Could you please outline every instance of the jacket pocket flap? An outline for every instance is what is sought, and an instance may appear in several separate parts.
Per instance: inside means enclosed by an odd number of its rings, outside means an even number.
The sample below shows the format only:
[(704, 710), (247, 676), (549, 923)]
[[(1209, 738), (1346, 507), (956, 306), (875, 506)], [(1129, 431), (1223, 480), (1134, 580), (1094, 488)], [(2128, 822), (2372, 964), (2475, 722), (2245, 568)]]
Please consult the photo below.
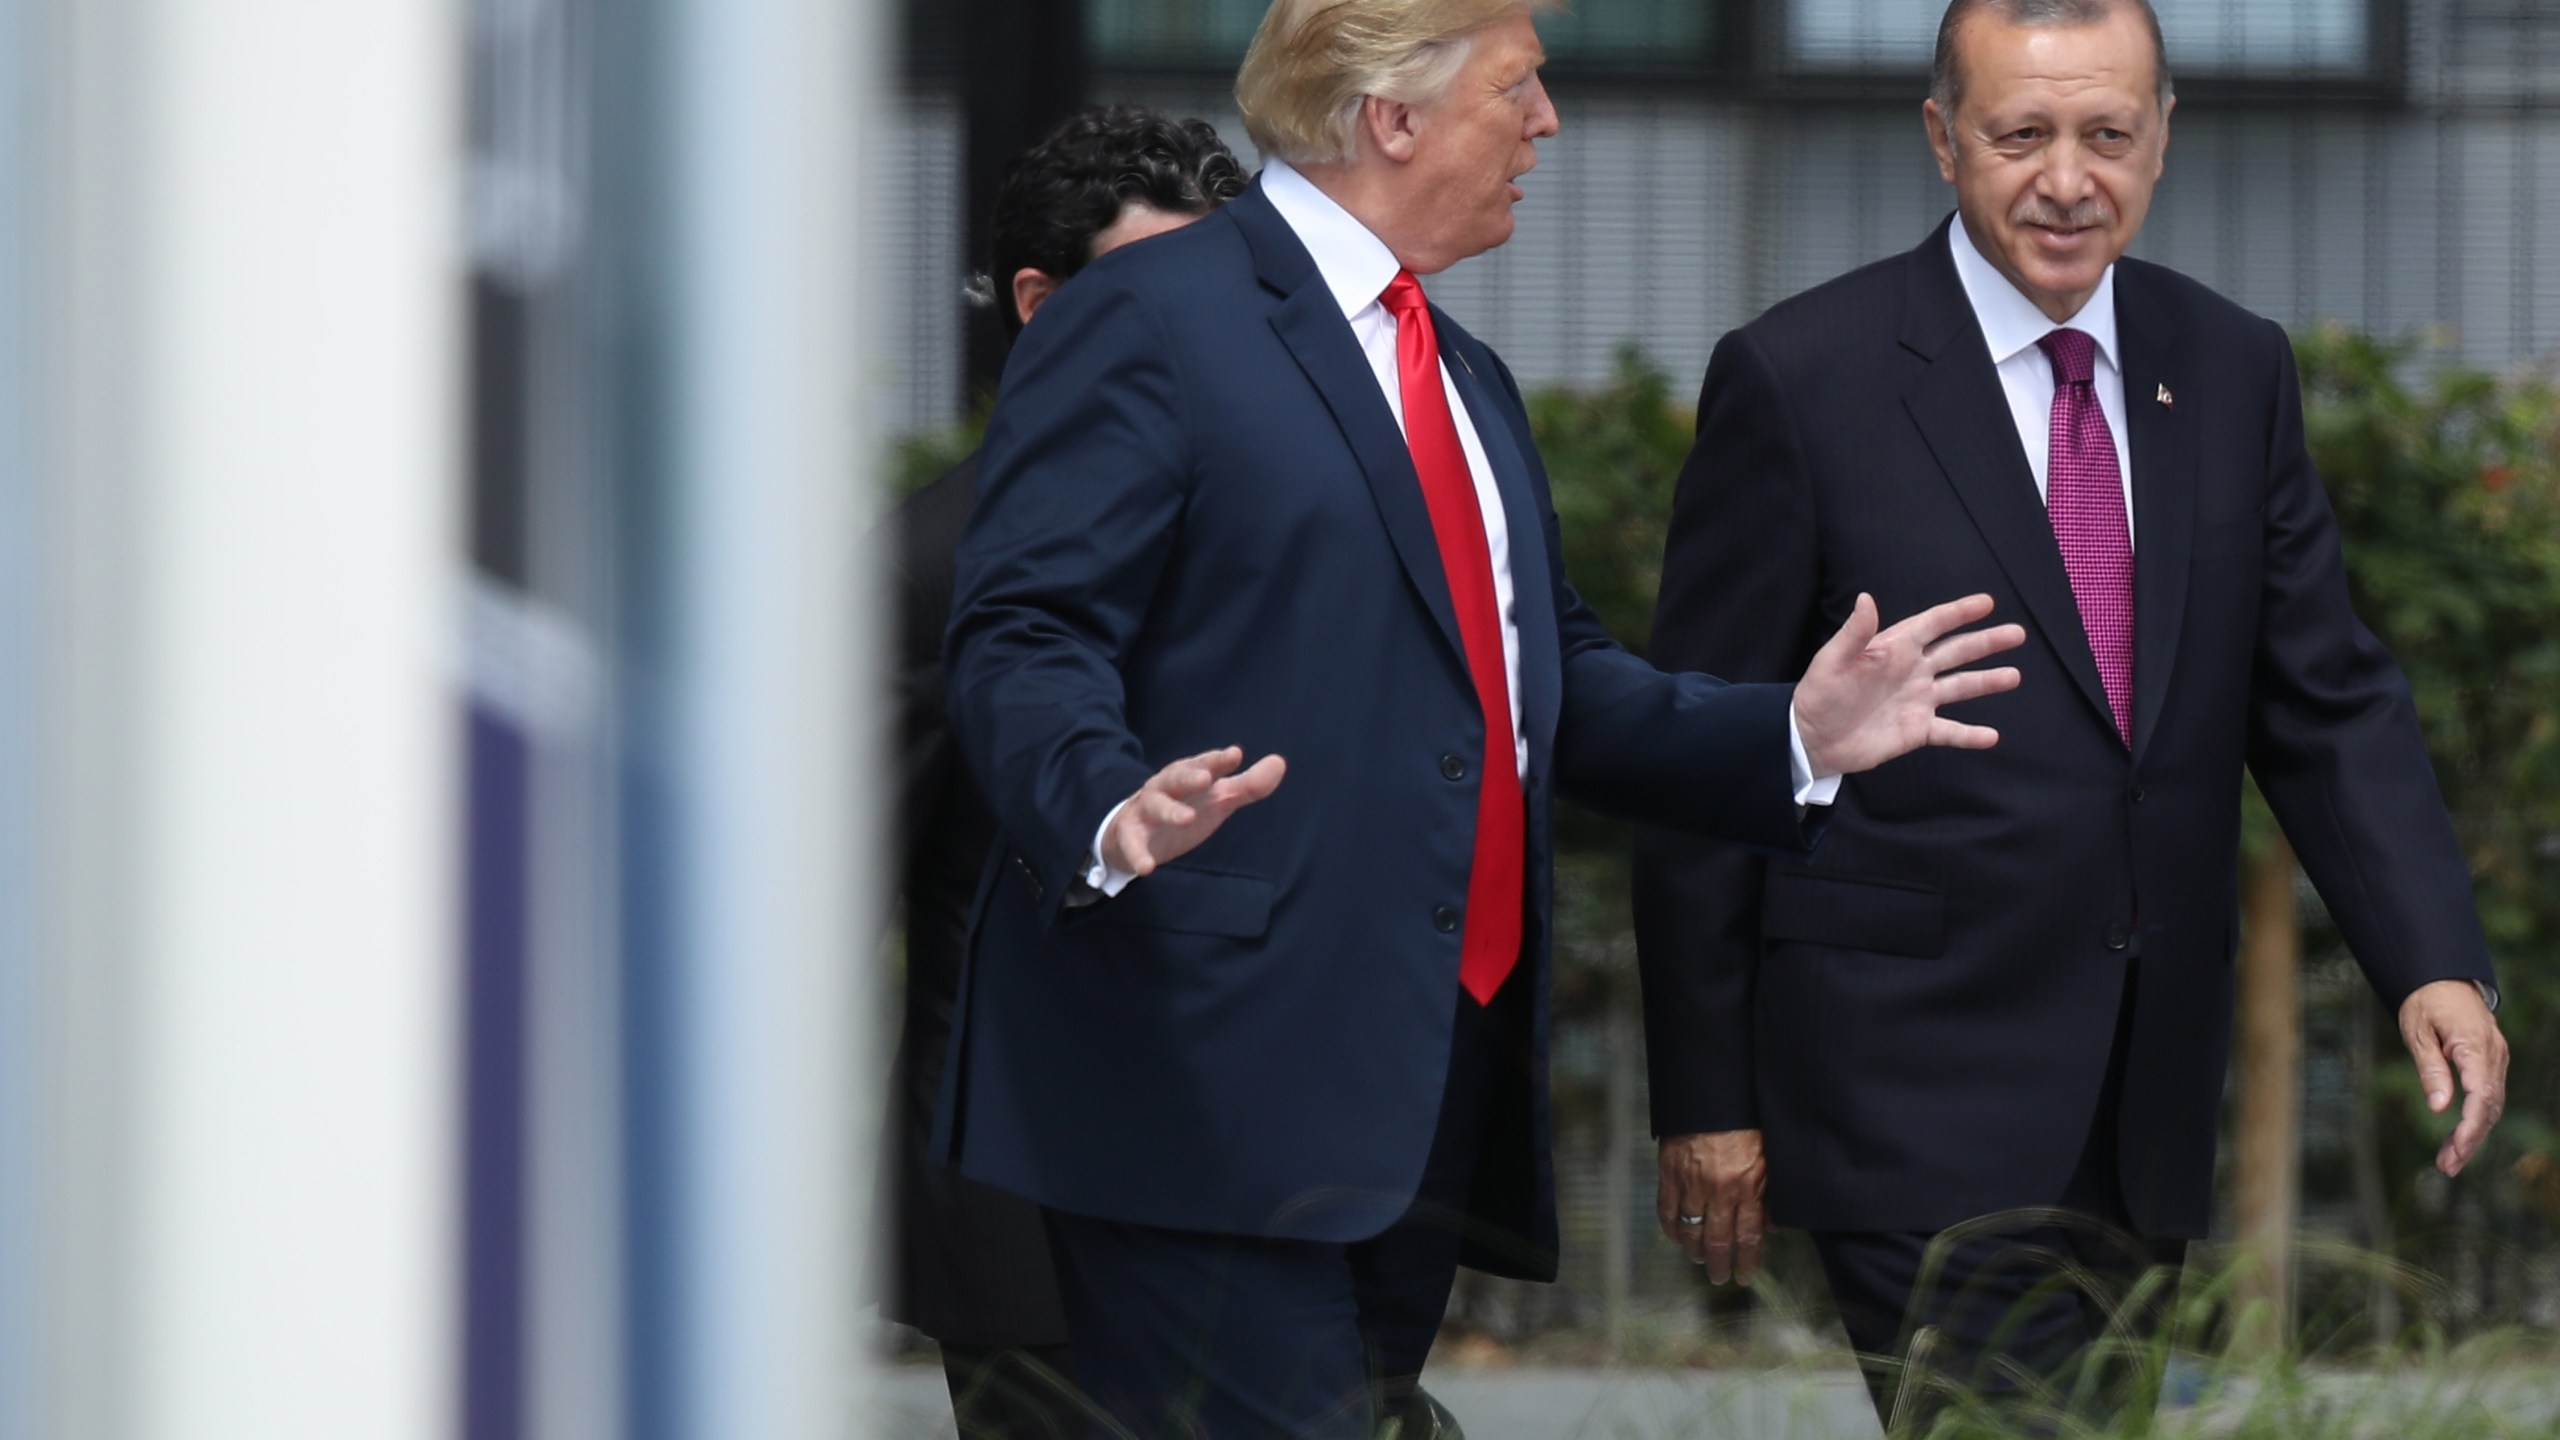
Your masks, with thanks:
[(1946, 900), (1941, 892), (1922, 885), (1772, 867), (1765, 883), (1761, 927), (1764, 938), (1799, 941), (1842, 948), (1927, 958), (1941, 957), (1946, 947)]
[(1270, 880), (1169, 864), (1129, 884), (1118, 896), (1097, 902), (1086, 910), (1086, 924), (1120, 925), (1239, 939), (1258, 939), (1268, 931), (1276, 887)]

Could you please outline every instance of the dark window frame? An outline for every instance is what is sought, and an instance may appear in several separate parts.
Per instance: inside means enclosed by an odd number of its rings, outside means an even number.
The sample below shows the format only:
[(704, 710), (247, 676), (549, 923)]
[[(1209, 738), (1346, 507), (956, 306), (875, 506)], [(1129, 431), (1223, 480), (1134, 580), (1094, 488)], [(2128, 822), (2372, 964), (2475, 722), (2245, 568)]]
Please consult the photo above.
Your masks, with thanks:
[[(1790, 67), (1782, 52), (1788, 0), (1731, 0), (1717, 6), (1711, 31), (1695, 58), (1559, 56), (1543, 72), (1551, 84), (1588, 93), (1595, 90), (1652, 98), (1695, 98), (1768, 106), (1917, 101), (1925, 95), (1925, 70), (1897, 66)], [(2409, 103), (2409, 0), (2365, 0), (2370, 48), (2366, 66), (2358, 75), (2290, 75), (2279, 71), (2181, 74), (2178, 94), (2220, 109), (2294, 107), (2305, 105), (2400, 108)], [(1087, 59), (1097, 96), (1128, 87), (1182, 86), (1223, 88), (1232, 81), (1236, 56), (1117, 56), (1089, 49)], [(909, 43), (907, 71), (918, 81), (941, 79), (944, 67)], [(931, 0), (910, 0), (911, 13), (943, 10)]]
[[(1694, 85), (1702, 81), (1738, 82), (1745, 76), (1753, 50), (1750, 38), (1760, 22), (1754, 12), (1767, 0), (1717, 0), (1707, 36), (1695, 58), (1599, 57), (1569, 54), (1554, 55), (1541, 73), (1549, 80), (1579, 84), (1595, 81), (1643, 87)], [(1173, 56), (1115, 55), (1089, 49), (1088, 60), (1097, 81), (1191, 84), (1231, 82), (1240, 56)]]
[[(2365, 0), (2368, 52), (2362, 73), (2351, 75), (2290, 74), (2280, 70), (2181, 73), (2175, 77), (2179, 96), (2208, 102), (2216, 108), (2267, 108), (2313, 104), (2400, 107), (2408, 98), (2408, 0)], [(1926, 72), (1905, 66), (1790, 66), (1783, 52), (1787, 8), (1793, 0), (1758, 0), (1749, 7), (1754, 13), (1754, 62), (1744, 72), (1753, 88), (1747, 98), (1763, 103), (1831, 103), (1925, 96)]]

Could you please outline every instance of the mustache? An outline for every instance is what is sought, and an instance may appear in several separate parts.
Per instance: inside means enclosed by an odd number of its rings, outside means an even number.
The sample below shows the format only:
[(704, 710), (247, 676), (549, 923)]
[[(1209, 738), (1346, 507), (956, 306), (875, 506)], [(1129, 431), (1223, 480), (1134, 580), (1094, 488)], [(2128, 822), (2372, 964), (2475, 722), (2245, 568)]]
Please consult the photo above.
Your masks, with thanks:
[(2065, 229), (2084, 228), (2110, 223), (2114, 218), (2110, 207), (2101, 199), (2092, 197), (2066, 209), (2040, 197), (2032, 197), (2012, 211), (2012, 223)]

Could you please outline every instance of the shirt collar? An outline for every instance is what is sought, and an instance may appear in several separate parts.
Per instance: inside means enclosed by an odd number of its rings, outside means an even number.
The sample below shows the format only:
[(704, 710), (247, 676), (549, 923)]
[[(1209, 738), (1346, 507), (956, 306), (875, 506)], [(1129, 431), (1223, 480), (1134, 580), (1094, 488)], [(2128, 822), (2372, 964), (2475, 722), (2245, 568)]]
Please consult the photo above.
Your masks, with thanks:
[(1949, 228), (1949, 241), (1958, 277), (1987, 342), (1995, 368), (2038, 343), (2044, 335), (2057, 328), (2073, 328), (2092, 336), (2099, 354), (2110, 367), (2122, 371), (2117, 349), (2117, 318), (2113, 297), (2114, 265), (2106, 269), (2096, 290), (2073, 317), (2058, 326), (1991, 264), (1975, 246), (1959, 213)]
[(1310, 254), (1321, 276), (1348, 319), (1376, 301), (1402, 267), (1390, 249), (1358, 220), (1294, 168), (1277, 158), (1266, 161), (1260, 176), (1266, 196)]

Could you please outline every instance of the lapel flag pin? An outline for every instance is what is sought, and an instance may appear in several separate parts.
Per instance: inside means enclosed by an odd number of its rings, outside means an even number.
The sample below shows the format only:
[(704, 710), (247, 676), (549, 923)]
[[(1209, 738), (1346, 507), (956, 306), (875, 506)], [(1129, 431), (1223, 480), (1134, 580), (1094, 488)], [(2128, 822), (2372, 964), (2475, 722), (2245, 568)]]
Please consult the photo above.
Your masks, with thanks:
[(2155, 398), (2157, 403), (2165, 408), (2174, 409), (2174, 397), (2166, 385), (2162, 383), (2157, 390)]

